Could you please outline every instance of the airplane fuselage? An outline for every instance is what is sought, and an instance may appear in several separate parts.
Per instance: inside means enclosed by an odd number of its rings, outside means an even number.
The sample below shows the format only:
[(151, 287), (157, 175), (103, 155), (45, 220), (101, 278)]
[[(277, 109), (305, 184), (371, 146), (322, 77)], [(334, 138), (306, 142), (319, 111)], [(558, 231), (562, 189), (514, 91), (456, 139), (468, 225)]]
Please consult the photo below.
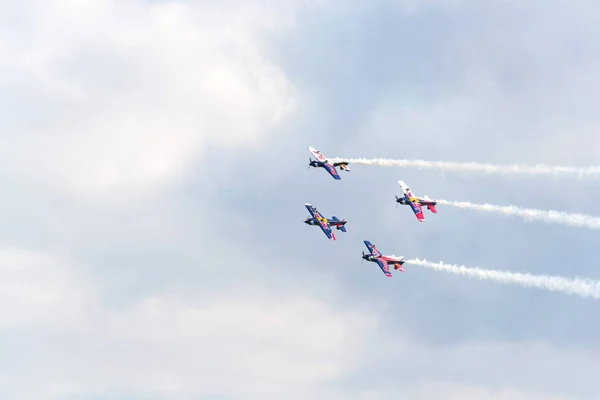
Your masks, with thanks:
[(315, 218), (307, 218), (304, 222), (309, 225), (316, 226), (321, 225), (321, 223)]
[(396, 202), (402, 205), (409, 205), (412, 203), (419, 203), (426, 206), (429, 205), (433, 205), (433, 206), (437, 205), (437, 202), (431, 200), (423, 199), (416, 197), (410, 198), (407, 196), (403, 196), (405, 197), (397, 197)]
[[(334, 226), (341, 226), (345, 225), (346, 221), (340, 221), (338, 222), (332, 221), (328, 219), (324, 219), (323, 222), (325, 225)], [(309, 225), (316, 226), (322, 225), (320, 221), (313, 217), (314, 218), (308, 218), (303, 222), (307, 224)]]
[(404, 260), (402, 259), (393, 258), (386, 256), (380, 256), (376, 257), (371, 254), (363, 254), (362, 258), (367, 261), (372, 262), (376, 262), (377, 259), (381, 259), (385, 261), (389, 265), (393, 265), (394, 269), (403, 271), (402, 266), (404, 264)]

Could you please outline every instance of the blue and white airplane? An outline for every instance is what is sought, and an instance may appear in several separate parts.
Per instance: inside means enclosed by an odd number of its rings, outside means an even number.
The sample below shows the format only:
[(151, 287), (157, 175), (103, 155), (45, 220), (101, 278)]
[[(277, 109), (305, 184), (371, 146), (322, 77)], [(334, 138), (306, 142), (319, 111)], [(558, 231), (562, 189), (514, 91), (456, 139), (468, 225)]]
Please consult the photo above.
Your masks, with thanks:
[(339, 166), (342, 170), (349, 171), (348, 162), (329, 163), (327, 158), (318, 150), (312, 147), (308, 146), (309, 152), (317, 159), (315, 160), (309, 159), (309, 167), (321, 167), (325, 169), (333, 178), (337, 180), (342, 180), (336, 169)]
[(317, 209), (309, 203), (306, 203), (305, 206), (311, 215), (311, 217), (307, 218), (304, 222), (309, 225), (318, 225), (329, 239), (336, 240), (335, 236), (331, 228), (332, 226), (336, 226), (337, 230), (341, 230), (343, 232), (347, 232), (345, 225), (348, 222), (344, 219), (340, 220), (335, 216), (329, 219), (323, 217)]

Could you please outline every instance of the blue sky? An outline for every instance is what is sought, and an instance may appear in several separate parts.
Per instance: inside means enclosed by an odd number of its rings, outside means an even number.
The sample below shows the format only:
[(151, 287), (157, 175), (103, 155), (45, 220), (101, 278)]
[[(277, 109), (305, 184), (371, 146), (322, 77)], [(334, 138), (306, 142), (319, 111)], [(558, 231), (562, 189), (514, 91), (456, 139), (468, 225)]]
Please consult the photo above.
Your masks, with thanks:
[[(321, 170), (306, 170), (310, 144), (330, 157), (369, 157), (535, 164), (595, 165), (600, 144), (596, 106), (600, 99), (599, 6), (593, 1), (500, 2), (460, 1), (253, 1), (200, 2), (188, 1), (74, 2), (26, 0), (0, 3), (0, 86), (3, 94), (0, 124), (0, 185), (4, 208), (0, 215), (0, 393), (3, 398), (75, 400), (104, 399), (397, 399), (557, 400), (594, 398), (600, 395), (597, 301), (538, 290), (468, 279), (406, 265), (405, 272), (387, 280), (375, 264), (359, 263), (364, 239), (373, 242), (385, 253), (493, 269), (600, 279), (595, 262), (596, 232), (442, 207), (420, 225), (407, 207), (395, 209), (396, 180), (405, 180), (417, 194), (446, 199), (600, 214), (595, 200), (600, 183), (590, 180), (481, 175), (356, 165), (338, 183)], [(349, 219), (347, 232), (331, 243), (316, 228), (303, 225), (308, 201), (323, 213)]]

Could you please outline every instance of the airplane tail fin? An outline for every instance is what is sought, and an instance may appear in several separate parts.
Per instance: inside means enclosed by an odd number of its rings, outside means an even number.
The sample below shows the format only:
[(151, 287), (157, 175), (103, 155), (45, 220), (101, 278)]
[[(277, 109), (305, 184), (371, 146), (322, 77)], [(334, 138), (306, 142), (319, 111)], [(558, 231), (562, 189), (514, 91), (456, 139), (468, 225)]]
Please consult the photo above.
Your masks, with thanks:
[[(437, 213), (437, 210), (435, 206), (438, 203), (434, 202), (432, 203), (434, 204), (428, 204), (427, 207), (432, 213)], [(424, 194), (424, 199), (428, 201), (432, 201), (432, 200), (429, 196), (425, 195)]]
[(403, 264), (405, 263), (403, 255), (399, 257), (399, 262), (395, 263), (394, 268), (395, 266), (395, 269), (401, 272), (404, 272)]
[(332, 216), (332, 217), (330, 220), (336, 227), (337, 230), (341, 230), (343, 232), (347, 232), (345, 225), (347, 221), (345, 220), (341, 220), (337, 217), (336, 216)]
[(341, 170), (350, 171), (350, 167), (349, 167), (347, 162), (336, 162), (338, 163), (333, 163), (333, 166), (336, 167), (340, 167)]

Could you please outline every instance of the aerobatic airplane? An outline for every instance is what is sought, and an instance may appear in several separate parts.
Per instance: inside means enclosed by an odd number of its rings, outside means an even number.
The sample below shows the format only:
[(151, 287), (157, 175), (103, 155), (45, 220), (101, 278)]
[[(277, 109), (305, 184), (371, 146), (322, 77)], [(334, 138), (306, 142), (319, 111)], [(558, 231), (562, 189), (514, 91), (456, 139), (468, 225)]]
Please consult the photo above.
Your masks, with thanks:
[(341, 230), (343, 232), (347, 232), (345, 225), (348, 222), (344, 219), (340, 220), (335, 216), (329, 219), (323, 217), (317, 209), (309, 203), (306, 203), (305, 206), (311, 215), (311, 217), (307, 218), (304, 222), (309, 225), (318, 225), (323, 231), (328, 238), (332, 240), (336, 240), (335, 236), (331, 228), (332, 226), (336, 226), (337, 230)]
[(386, 256), (382, 255), (376, 247), (370, 241), (365, 240), (364, 243), (370, 252), (370, 254), (366, 254), (362, 250), (362, 258), (370, 262), (376, 262), (387, 277), (392, 277), (391, 270), (390, 272), (389, 264), (394, 265), (394, 269), (399, 271), (404, 272), (403, 265), (405, 261), (403, 256), (398, 257), (392, 256)]
[(309, 167), (321, 167), (325, 169), (333, 178), (337, 180), (342, 180), (336, 169), (339, 166), (342, 170), (349, 171), (348, 162), (329, 163), (327, 158), (318, 150), (312, 147), (308, 146), (309, 151), (316, 159), (316, 161), (309, 158)]
[(422, 198), (416, 197), (409, 188), (404, 181), (399, 180), (398, 183), (403, 193), (403, 197), (398, 197), (396, 194), (396, 202), (403, 205), (410, 205), (417, 218), (420, 222), (425, 222), (425, 218), (423, 210), (422, 205), (426, 206), (432, 213), (437, 213), (435, 206), (437, 202), (431, 199), (426, 195)]

